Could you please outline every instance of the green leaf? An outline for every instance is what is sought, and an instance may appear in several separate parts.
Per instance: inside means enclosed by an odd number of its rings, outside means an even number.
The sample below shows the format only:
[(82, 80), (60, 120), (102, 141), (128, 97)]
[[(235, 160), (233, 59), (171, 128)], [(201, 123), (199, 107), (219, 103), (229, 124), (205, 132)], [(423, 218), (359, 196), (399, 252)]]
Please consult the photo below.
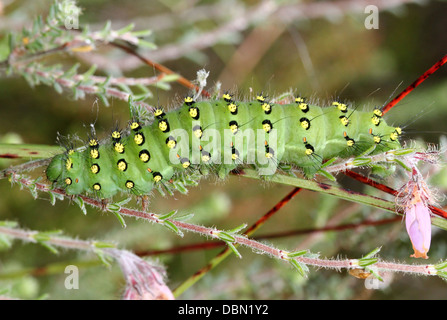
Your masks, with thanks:
[(299, 257), (297, 256), (302, 256), (308, 253), (308, 252), (307, 248), (306, 250), (302, 250), (288, 253), (287, 256), (287, 257), (292, 258)]
[(140, 39), (138, 41), (138, 46), (142, 48), (145, 48), (154, 50), (158, 47), (152, 42), (147, 41)]
[(178, 212), (175, 210), (173, 210), (168, 213), (159, 217), (160, 220), (165, 220), (175, 215)]
[(352, 164), (355, 166), (363, 166), (367, 165), (371, 163), (371, 159), (370, 158), (366, 158), (358, 157), (356, 158), (352, 161)]
[(380, 252), (381, 248), (382, 247), (378, 247), (374, 249), (363, 257), (364, 258), (370, 258), (374, 256), (378, 253)]
[(99, 248), (116, 248), (116, 245), (112, 243), (100, 241), (96, 241), (93, 243), (94, 247), (101, 249)]
[(180, 77), (180, 75), (178, 74), (170, 74), (163, 76), (161, 80), (161, 81), (166, 82), (173, 82), (177, 81)]
[(393, 153), (394, 155), (399, 156), (410, 154), (415, 152), (416, 150), (412, 148), (409, 148), (405, 149), (401, 149), (397, 150), (389, 151), (389, 153)]
[(447, 281), (447, 272), (443, 271), (438, 271), (437, 274), (440, 278), (446, 281)]
[(4, 220), (2, 221), (0, 221), (0, 227), (14, 228), (18, 226), (18, 223), (14, 221)]
[(1, 234), (0, 234), (0, 251), (5, 249), (9, 249), (11, 247), (12, 243), (10, 239), (11, 238), (5, 235)]
[(84, 201), (81, 197), (76, 197), (75, 199), (74, 197), (74, 202), (79, 206), (84, 215), (87, 215), (87, 212)]
[(290, 264), (295, 268), (302, 277), (307, 277), (307, 274), (309, 270), (307, 266), (303, 263), (296, 261), (298, 260), (292, 259), (288, 261), (290, 262)]
[(242, 258), (241, 254), (238, 251), (234, 245), (230, 242), (226, 242), (226, 243), (228, 246), (238, 258)]
[(359, 260), (358, 264), (360, 267), (364, 267), (374, 264), (378, 262), (378, 259), (376, 258), (363, 258)]
[(119, 212), (118, 213), (119, 209), (115, 212), (112, 213), (116, 216), (116, 217), (120, 223), (123, 228), (126, 228), (127, 226), (124, 219), (120, 213)]
[(104, 26), (100, 33), (103, 38), (108, 38), (106, 37), (110, 34), (111, 28), (111, 22), (109, 19)]
[(63, 92), (63, 89), (61, 85), (58, 82), (54, 81), (53, 86), (56, 92), (60, 94), (64, 93)]
[(236, 233), (235, 234), (240, 232), (242, 230), (246, 228), (247, 226), (247, 224), (243, 223), (245, 224), (242, 224), (239, 226), (230, 230), (228, 230), (226, 231), (230, 234)]
[[(134, 23), (130, 23), (130, 24), (116, 31), (115, 31), (118, 35), (122, 35), (128, 32), (129, 32), (134, 29), (135, 25)], [(135, 36), (133, 32), (131, 34)]]
[(142, 37), (146, 37), (152, 34), (152, 30), (146, 29), (148, 30), (144, 30), (132, 31), (131, 34), (132, 36), (139, 37), (139, 38)]
[(382, 277), (374, 270), (368, 267), (365, 267), (365, 271), (369, 272), (370, 273), (377, 279), (378, 279), (378, 280), (383, 282), (384, 281)]
[(80, 63), (77, 63), (75, 64), (60, 77), (63, 78), (71, 78), (78, 73), (77, 72), (77, 71), (80, 65)]
[(410, 168), (406, 165), (402, 161), (398, 159), (394, 159), (393, 161), (395, 162), (405, 169), (406, 171), (410, 172), (413, 170)]
[(442, 262), (435, 265), (434, 266), (435, 269), (439, 271), (447, 267), (447, 261)]
[(323, 176), (329, 180), (333, 181), (334, 183), (336, 180), (336, 178), (330, 173), (324, 170), (321, 169), (317, 171), (317, 174), (319, 174)]
[(322, 164), (321, 168), (325, 168), (325, 167), (329, 166), (335, 162), (337, 158), (335, 158), (335, 157), (327, 161)]
[(235, 238), (226, 232), (222, 231), (219, 231), (217, 235), (219, 239), (220, 239), (226, 242), (234, 242), (235, 240)]
[(94, 75), (97, 69), (97, 65), (92, 65), (84, 74), (83, 72), (83, 76), (84, 80), (87, 80), (90, 76)]
[(108, 254), (105, 254), (103, 250), (99, 249), (95, 249), (94, 251), (97, 256), (103, 264), (107, 267), (111, 267), (111, 263), (112, 259)]
[(190, 213), (191, 214), (186, 214), (182, 216), (176, 217), (175, 220), (178, 221), (186, 221), (192, 219), (194, 216), (194, 214)]
[(183, 233), (170, 221), (165, 220), (164, 222), (163, 220), (163, 226), (164, 226), (171, 230), (172, 231), (173, 231), (179, 235), (183, 237)]
[(40, 244), (54, 254), (58, 254), (59, 252), (55, 247), (50, 244), (49, 244), (45, 242), (39, 241), (39, 245)]
[(51, 239), (51, 237), (55, 236), (56, 235), (60, 235), (62, 232), (62, 230), (51, 230), (53, 231), (48, 231), (38, 232), (32, 235), (32, 238), (39, 242), (43, 241), (47, 241)]

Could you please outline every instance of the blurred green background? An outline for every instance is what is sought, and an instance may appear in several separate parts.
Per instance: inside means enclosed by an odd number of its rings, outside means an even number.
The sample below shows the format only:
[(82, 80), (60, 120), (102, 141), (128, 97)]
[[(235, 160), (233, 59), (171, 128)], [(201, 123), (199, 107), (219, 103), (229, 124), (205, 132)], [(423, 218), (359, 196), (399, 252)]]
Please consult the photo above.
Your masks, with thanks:
[[(290, 90), (325, 101), (338, 97), (366, 109), (383, 105), (447, 53), (447, 1), (404, 1), (379, 13), (379, 29), (367, 30), (364, 24), (366, 16), (362, 1), (219, 1), (136, 0), (128, 1), (85, 0), (77, 2), (84, 10), (79, 23), (99, 30), (108, 19), (116, 29), (134, 21), (137, 29), (152, 29), (157, 49), (140, 51), (143, 55), (165, 65), (188, 79), (195, 79), (197, 70), (204, 68), (210, 71), (209, 87), (221, 80), (223, 89), (245, 96), (263, 91), (272, 97)], [(344, 272), (311, 269), (308, 279), (302, 279), (289, 265), (241, 248), (242, 260), (231, 256), (179, 298), (189, 299), (447, 299), (446, 283), (436, 277), (415, 277), (393, 274), (386, 289), (368, 290), (364, 282)], [(44, 85), (32, 89), (22, 77), (0, 77), (0, 139), (18, 143), (55, 144), (57, 131), (64, 135), (75, 134), (86, 140), (89, 124), (95, 121), (98, 134), (105, 136), (117, 121), (124, 126), (129, 117), (126, 102), (111, 100), (111, 107), (105, 107), (92, 96), (75, 101), (70, 92), (59, 94)], [(31, 299), (46, 295), (51, 299), (118, 299), (124, 284), (119, 267), (85, 266), (97, 257), (67, 250), (56, 256), (39, 245), (15, 241), (13, 246), (0, 252), (0, 289), (6, 287), (8, 296)], [(80, 238), (113, 241), (123, 248), (140, 252), (166, 249), (208, 240), (188, 233), (183, 239), (159, 226), (126, 218), (127, 228), (123, 229), (114, 216), (89, 208), (85, 217), (76, 205), (64, 200), (51, 207), (45, 196), (35, 201), (29, 193), (4, 181), (0, 185), (0, 220), (15, 220), (24, 228), (42, 231), (60, 229), (67, 235)], [(226, 229), (245, 223), (252, 224), (291, 191), (290, 187), (230, 176), (223, 182), (213, 178), (204, 180), (186, 196), (163, 197), (155, 193), (151, 197), (150, 212), (163, 213), (176, 209), (183, 213), (194, 213), (194, 223)], [(265, 241), (288, 250), (307, 248), (325, 257), (358, 258), (376, 247), (383, 246), (380, 255), (384, 260), (417, 263), (435, 263), (447, 257), (447, 236), (444, 231), (434, 229), (429, 261), (419, 261), (409, 258), (412, 250), (403, 222), (375, 227), (366, 227), (350, 230), (283, 237)], [(304, 190), (265, 224), (257, 236), (303, 229), (389, 218), (390, 214)], [(447, 72), (445, 67), (432, 76), (387, 114), (387, 122), (406, 127), (405, 140), (421, 140), (438, 145), (447, 128)], [(155, 70), (116, 49), (104, 45), (95, 53), (51, 56), (45, 63), (64, 63), (68, 67), (81, 60), (83, 71), (92, 63), (99, 64), (98, 74), (133, 77), (151, 77)], [(0, 43), (4, 43), (6, 33), (29, 25), (37, 14), (45, 15), (52, 1), (2, 0), (0, 8)], [(169, 287), (174, 288), (204, 265), (222, 249), (153, 255), (167, 267)], [(150, 103), (173, 107), (189, 90), (174, 83), (170, 91), (156, 90)], [(66, 274), (57, 265), (78, 264), (81, 270), (80, 290), (66, 290), (63, 285)], [(350, 188), (392, 199), (340, 175), (339, 181)], [(251, 14), (262, 5), (276, 7), (280, 13), (273, 15)], [(441, 172), (435, 181), (443, 194), (446, 186), (446, 176)], [(2, 169), (20, 162), (1, 159)], [(392, 179), (386, 184), (399, 188), (400, 179)], [(278, 9), (290, 5), (297, 11)], [(233, 29), (237, 18), (239, 28)]]

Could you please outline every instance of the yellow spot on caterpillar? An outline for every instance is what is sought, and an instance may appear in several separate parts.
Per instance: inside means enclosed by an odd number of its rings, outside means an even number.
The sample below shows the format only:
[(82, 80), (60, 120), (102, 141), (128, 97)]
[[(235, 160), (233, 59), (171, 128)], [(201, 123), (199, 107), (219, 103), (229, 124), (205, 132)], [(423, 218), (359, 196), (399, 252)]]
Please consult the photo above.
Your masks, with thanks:
[(91, 158), (96, 159), (100, 158), (99, 157), (99, 153), (98, 149), (91, 149), (90, 152)]
[(125, 160), (122, 159), (118, 161), (117, 166), (118, 170), (121, 171), (125, 171), (127, 168), (127, 164)]
[(381, 142), (381, 138), (380, 137), (375, 135), (373, 138), (374, 143), (379, 144)]
[(135, 185), (133, 181), (128, 180), (125, 184), (126, 188), (130, 189), (134, 188)]
[(121, 137), (121, 135), (119, 131), (113, 131), (112, 134), (112, 138), (115, 139), (120, 139)]
[(232, 154), (232, 160), (236, 160), (240, 157), (239, 156), (236, 152), (236, 150), (234, 150), (234, 152)]
[(68, 150), (68, 155), (72, 155), (76, 152), (72, 149)]
[(163, 114), (163, 110), (159, 108), (157, 108), (156, 110), (155, 108), (154, 115), (156, 117), (161, 116)]
[(192, 97), (189, 96), (184, 99), (184, 100), (186, 104), (190, 104), (194, 103), (194, 101)]
[(397, 140), (399, 135), (398, 134), (397, 132), (393, 132), (390, 134), (390, 138), (392, 141), (396, 141)]
[(382, 117), (383, 116), (383, 112), (379, 109), (374, 109), (373, 114), (374, 112), (374, 115), (378, 117)]
[(402, 133), (402, 129), (399, 127), (395, 127), (395, 132), (399, 135), (403, 134)]
[(89, 145), (90, 147), (94, 147), (98, 146), (99, 142), (98, 144), (98, 140), (94, 139), (90, 139), (92, 140), (89, 140)]
[(198, 127), (195, 127), (193, 131), (195, 136), (199, 139), (202, 137), (203, 133), (202, 129), (199, 125)]
[(157, 182), (161, 181), (162, 178), (161, 175), (157, 174), (156, 176), (155, 174), (153, 178), (155, 182)]
[(271, 131), (271, 124), (269, 123), (263, 123), (263, 124), (262, 126), (264, 131), (268, 133), (269, 132)]
[(265, 148), (266, 152), (265, 153), (265, 157), (269, 159), (274, 157), (274, 154), (273, 149), (271, 149), (268, 145), (267, 141), (265, 141)]
[(271, 105), (268, 103), (263, 103), (262, 106), (261, 105), (263, 111), (266, 112), (270, 112), (271, 110)]
[(72, 162), (71, 158), (68, 158), (66, 161), (66, 169), (69, 171), (72, 167), (73, 169), (73, 160)]
[(296, 97), (295, 99), (295, 103), (301, 104), (305, 102), (305, 98), (301, 97)]
[(115, 151), (119, 153), (124, 153), (124, 146), (123, 144), (118, 142), (119, 143), (115, 143), (114, 146)]
[(256, 100), (260, 102), (264, 102), (265, 101), (265, 97), (262, 95), (257, 95), (256, 98)]
[(371, 119), (371, 122), (376, 126), (378, 126), (380, 124), (381, 120), (378, 116), (374, 115)]
[(93, 164), (90, 169), (93, 174), (97, 174), (100, 170), (100, 169), (99, 165), (95, 164)]
[(222, 95), (222, 97), (225, 101), (230, 102), (232, 100), (232, 96), (230, 94), (226, 93)]
[(348, 126), (349, 122), (349, 119), (345, 116), (341, 116), (340, 119), (342, 125), (344, 126)]
[(232, 113), (236, 112), (237, 110), (237, 108), (236, 104), (232, 103), (231, 102), (228, 106), (229, 111)]
[(302, 119), (300, 122), (301, 127), (306, 130), (310, 127), (310, 123), (309, 120), (305, 119)]
[(101, 185), (99, 183), (95, 183), (93, 186), (93, 188), (96, 192), (97, 191), (101, 190)]
[(231, 123), (230, 121), (229, 127), (230, 125), (230, 129), (233, 134), (237, 133), (238, 129), (238, 125), (237, 122), (233, 121)]
[(140, 127), (139, 123), (137, 122), (132, 122), (130, 126), (131, 129), (134, 130), (139, 129)]
[(176, 144), (176, 141), (173, 139), (171, 139), (167, 138), (169, 139), (166, 144), (167, 144), (168, 148), (172, 149), (175, 148)]
[(135, 143), (140, 146), (141, 145), (144, 143), (144, 137), (141, 133), (137, 133), (136, 135), (135, 133), (134, 139)]
[(308, 110), (308, 104), (306, 103), (301, 103), (297, 106), (301, 109), (299, 110), (306, 111)]
[(67, 185), (71, 185), (72, 183), (72, 182), (71, 178), (68, 178), (68, 176), (65, 180), (65, 184)]
[(348, 139), (347, 141), (347, 145), (348, 147), (352, 147), (355, 143), (356, 142), (352, 139)]
[(348, 111), (347, 110), (347, 106), (346, 104), (335, 101), (331, 104), (336, 107), (341, 111), (344, 112)]
[(187, 168), (190, 166), (190, 162), (186, 160), (187, 161), (183, 161), (182, 163), (182, 167), (186, 169)]
[(145, 163), (149, 161), (150, 160), (150, 156), (148, 151), (146, 150), (142, 150), (139, 155), (140, 160)]
[(190, 107), (189, 112), (190, 117), (195, 118), (197, 118), (198, 114), (198, 109), (196, 108), (191, 108)]
[(167, 130), (168, 126), (166, 121), (164, 120), (163, 120), (159, 122), (159, 129), (164, 132)]
[(203, 154), (202, 157), (202, 161), (204, 162), (208, 162), (210, 160), (210, 156), (207, 154)]
[(313, 154), (314, 152), (314, 147), (313, 149), (312, 145), (308, 144), (307, 141), (306, 137), (303, 137), (303, 141), (305, 145), (306, 151), (305, 149), (305, 154), (309, 156)]

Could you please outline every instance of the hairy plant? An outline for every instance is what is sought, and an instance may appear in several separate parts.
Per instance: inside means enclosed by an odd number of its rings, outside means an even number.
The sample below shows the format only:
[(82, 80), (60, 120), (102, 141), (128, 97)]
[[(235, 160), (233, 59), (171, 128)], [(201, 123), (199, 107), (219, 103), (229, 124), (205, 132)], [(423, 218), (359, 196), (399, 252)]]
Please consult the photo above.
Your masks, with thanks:
[[(63, 0), (53, 3), (45, 17), (36, 17), (32, 25), (4, 36), (0, 53), (0, 68), (8, 82), (11, 78), (23, 78), (36, 90), (43, 85), (53, 89), (68, 101), (91, 100), (98, 110), (95, 121), (87, 126), (86, 133), (66, 131), (56, 134), (59, 146), (39, 143), (8, 143), (6, 138), (0, 144), (0, 157), (25, 160), (20, 164), (8, 165), (0, 174), (0, 178), (29, 191), (37, 202), (47, 199), (59, 212), (62, 202), (77, 205), (83, 213), (100, 212), (97, 224), (111, 216), (117, 218), (122, 229), (107, 234), (108, 240), (99, 232), (93, 234), (94, 240), (81, 240), (63, 236), (59, 229), (71, 228), (61, 220), (56, 222), (58, 231), (37, 231), (42, 225), (37, 225), (30, 230), (18, 225), (27, 225), (14, 217), (0, 218), (0, 243), (5, 250), (14, 251), (13, 239), (42, 245), (54, 255), (61, 255), (59, 248), (94, 253), (96, 258), (85, 255), (48, 264), (43, 271), (33, 267), (16, 270), (0, 269), (1, 296), (7, 297), (15, 295), (6, 282), (25, 275), (60, 274), (70, 265), (87, 271), (101, 264), (111, 269), (117, 264), (123, 277), (113, 290), (120, 290), (122, 299), (171, 299), (189, 294), (200, 299), (198, 279), (208, 276), (218, 286), (223, 281), (210, 274), (211, 269), (220, 269), (223, 278), (242, 272), (242, 267), (223, 271), (221, 262), (231, 254), (239, 258), (249, 255), (242, 247), (291, 268), (278, 267), (271, 279), (292, 277), (292, 291), (319, 283), (325, 269), (342, 271), (376, 288), (389, 286), (395, 273), (430, 276), (447, 279), (445, 255), (435, 236), (447, 230), (447, 214), (440, 206), (443, 200), (429, 181), (432, 177), (442, 176), (443, 149), (430, 144), (405, 140), (410, 125), (398, 126), (385, 124), (385, 115), (413, 90), (447, 62), (446, 55), (392, 100), (379, 107), (359, 110), (357, 106), (344, 101), (341, 94), (326, 104), (315, 97), (305, 100), (295, 92), (267, 95), (265, 88), (241, 95), (233, 89), (223, 90), (222, 84), (208, 85), (212, 66), (200, 70), (193, 82), (157, 62), (186, 57), (200, 61), (200, 55), (194, 57), (190, 54), (224, 42), (241, 43), (221, 76), (226, 80), (233, 72), (242, 81), (269, 47), (260, 48), (260, 34), (266, 34), (272, 43), (288, 30), (303, 61), (308, 61), (308, 52), (293, 23), (304, 13), (313, 20), (328, 15), (332, 6), (339, 8), (344, 15), (358, 10), (352, 1), (324, 2), (297, 5), (270, 1), (248, 8), (238, 1), (233, 4), (235, 14), (232, 20), (215, 9), (223, 3), (194, 8), (197, 15), (186, 15), (183, 20), (163, 18), (171, 25), (154, 27), (156, 37), (166, 29), (193, 24), (202, 20), (200, 12), (211, 9), (220, 23), (216, 29), (192, 30), (187, 42), (177, 39), (157, 49), (151, 30), (137, 30), (134, 23), (115, 29), (110, 21), (96, 31), (78, 20), (84, 10), (75, 1)], [(185, 124), (199, 119), (207, 124), (186, 129), (190, 137), (200, 139), (203, 133), (216, 122), (231, 116), (228, 126), (234, 136), (242, 128), (254, 125), (256, 119), (262, 117), (263, 143), (256, 151), (262, 151), (275, 168), (275, 174), (263, 176), (260, 164), (248, 163), (244, 155), (250, 144), (224, 146), (233, 161), (228, 166), (211, 162), (212, 155), (200, 144), (200, 163), (193, 163), (193, 149), (188, 147), (186, 156), (177, 153), (179, 164), (166, 166), (146, 166), (149, 160), (163, 161), (164, 153), (145, 149), (146, 144), (155, 143), (175, 150), (179, 141), (169, 133), (173, 123)], [(239, 181), (262, 181), (269, 199), (288, 186), (285, 197), (273, 201), (274, 206), (263, 215), (258, 212), (244, 212), (241, 220), (225, 208), (227, 197), (215, 199), (205, 186), (199, 193), (202, 203), (182, 209), (173, 199), (188, 200), (195, 189), (213, 179), (220, 181), (238, 179), (229, 191), (239, 193)], [(312, 218), (311, 228), (275, 231), (256, 237), (259, 228), (268, 229), (270, 222), (295, 198), (316, 217), (305, 217), (300, 211), (295, 213), (298, 224)], [(189, 277), (176, 271), (171, 264), (177, 253), (221, 247), (227, 247)], [(98, 123), (103, 114), (102, 107), (122, 108), (129, 118), (115, 120), (106, 131)], [(172, 107), (162, 107), (158, 100), (174, 84), (179, 84), (187, 90), (182, 99), (170, 97)], [(388, 226), (392, 237), (407, 232), (408, 236), (401, 246), (377, 236), (381, 231), (380, 226)], [(412, 249), (414, 258), (436, 258), (425, 263), (401, 262), (400, 252)], [(287, 137), (299, 136), (298, 140), (288, 140), (282, 135), (276, 150), (270, 142), (272, 128), (282, 130)], [(110, 49), (125, 55), (111, 73), (107, 73)], [(343, 184), (343, 177), (349, 177), (375, 189), (352, 190)], [(142, 64), (146, 74), (156, 71), (154, 76), (124, 76), (123, 72)], [(319, 208), (299, 196), (309, 190), (321, 197)], [(337, 237), (340, 246), (331, 246), (333, 239), (322, 234), (347, 234), (345, 242)], [(245, 69), (237, 70), (243, 63), (241, 54), (254, 49)], [(166, 271), (162, 263), (142, 259), (157, 254), (169, 266)], [(189, 233), (211, 241), (188, 244)], [(125, 150), (139, 151), (139, 158), (129, 158)], [(314, 85), (313, 67), (307, 63), (306, 70)], [(70, 112), (71, 105), (58, 106), (58, 112)], [(298, 129), (288, 126), (287, 117), (298, 123)], [(339, 199), (352, 204), (354, 209), (340, 206)], [(383, 258), (378, 253), (384, 250), (396, 253)], [(158, 200), (174, 206), (153, 207)], [(253, 272), (249, 281), (255, 287), (257, 273)], [(293, 235), (308, 235), (300, 244)], [(344, 247), (357, 256), (345, 258)], [(165, 279), (165, 274), (174, 279), (176, 286)], [(80, 232), (84, 238), (91, 238), (92, 234)], [(133, 242), (121, 238), (136, 236)], [(100, 169), (104, 176), (96, 181)], [(219, 211), (228, 219), (222, 222)], [(66, 289), (75, 286), (65, 281)], [(146, 179), (140, 172), (151, 173)], [(241, 115), (250, 112), (251, 119)], [(405, 220), (405, 227), (396, 223)], [(258, 111), (247, 111), (258, 106)], [(251, 29), (251, 35), (242, 34)], [(38, 215), (43, 220), (44, 211)]]

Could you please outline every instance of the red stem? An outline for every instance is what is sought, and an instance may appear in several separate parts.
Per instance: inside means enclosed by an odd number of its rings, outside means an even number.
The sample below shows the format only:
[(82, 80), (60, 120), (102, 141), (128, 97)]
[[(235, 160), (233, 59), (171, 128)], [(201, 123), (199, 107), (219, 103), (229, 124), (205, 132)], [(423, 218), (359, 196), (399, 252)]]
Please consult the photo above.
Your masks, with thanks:
[(390, 110), (407, 95), (419, 85), (424, 81), (432, 74), (435, 72), (443, 65), (447, 62), (447, 55), (446, 55), (418, 78), (410, 85), (397, 96), (386, 105), (382, 108), (382, 111), (384, 115), (386, 113)]

